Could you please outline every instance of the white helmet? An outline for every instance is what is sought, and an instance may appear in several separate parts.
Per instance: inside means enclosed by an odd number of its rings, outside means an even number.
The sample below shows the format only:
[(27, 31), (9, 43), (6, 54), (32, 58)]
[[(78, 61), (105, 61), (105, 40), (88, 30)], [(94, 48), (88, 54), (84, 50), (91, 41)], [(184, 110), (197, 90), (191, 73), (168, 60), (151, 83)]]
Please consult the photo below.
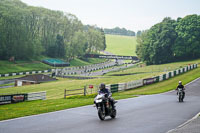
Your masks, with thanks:
[(179, 84), (182, 84), (182, 81), (179, 81)]

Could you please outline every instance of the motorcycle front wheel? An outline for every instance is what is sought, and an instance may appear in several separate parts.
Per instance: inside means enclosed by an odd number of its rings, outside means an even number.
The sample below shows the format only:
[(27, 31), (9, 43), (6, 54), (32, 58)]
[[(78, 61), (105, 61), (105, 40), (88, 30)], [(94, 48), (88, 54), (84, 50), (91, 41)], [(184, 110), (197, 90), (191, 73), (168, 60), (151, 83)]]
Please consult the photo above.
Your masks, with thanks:
[(116, 116), (116, 112), (117, 114), (116, 109), (113, 109), (112, 114), (110, 116), (111, 118), (115, 118)]
[(103, 112), (99, 107), (98, 111), (98, 115), (100, 120), (104, 120), (105, 118), (105, 113), (103, 113)]
[(179, 95), (179, 102), (183, 102), (183, 96), (181, 95)]

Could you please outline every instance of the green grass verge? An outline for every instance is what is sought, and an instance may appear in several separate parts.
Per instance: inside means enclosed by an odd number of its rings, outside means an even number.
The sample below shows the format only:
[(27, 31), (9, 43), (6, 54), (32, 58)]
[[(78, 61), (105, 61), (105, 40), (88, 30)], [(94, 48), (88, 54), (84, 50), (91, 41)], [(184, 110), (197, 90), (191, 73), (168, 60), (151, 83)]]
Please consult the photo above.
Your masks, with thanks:
[[(60, 110), (88, 105), (93, 104), (93, 99), (95, 95), (93, 94), (94, 95), (86, 96), (75, 96), (70, 98), (64, 99), (62, 98), (58, 99), (54, 99), (42, 100), (26, 102), (14, 104), (2, 105), (0, 107), (0, 114), (4, 114), (0, 116), (0, 120), (4, 120), (14, 118), (32, 115), (38, 114), (55, 111)], [(138, 95), (155, 94), (164, 92), (175, 89), (176, 86), (179, 80), (182, 80), (183, 84), (185, 84), (199, 77), (200, 77), (200, 68), (197, 68), (186, 73), (182, 74), (170, 79), (161, 82), (146, 86), (140, 87), (140, 88), (122, 92), (114, 93), (113, 96), (116, 99), (121, 99), (134, 97), (134, 95)]]
[[(53, 67), (50, 66), (43, 63), (39, 61), (16, 61), (16, 63), (11, 62), (7, 61), (0, 60), (0, 74), (14, 73), (19, 72), (35, 71), (44, 70), (52, 69)], [(78, 59), (73, 59), (75, 60), (70, 61), (70, 65), (72, 65), (70, 67), (78, 66), (82, 66), (87, 65), (100, 63), (105, 61), (105, 59), (95, 59), (91, 58), (86, 61)]]
[[(24, 93), (33, 92), (46, 91), (47, 93), (47, 99), (58, 99), (63, 98), (64, 93), (64, 89), (77, 89), (82, 88), (86, 85), (91, 85), (89, 84), (98, 85), (101, 83), (110, 84), (123, 83), (135, 80), (153, 77), (161, 74), (166, 73), (164, 70), (168, 71), (172, 69), (179, 68), (188, 64), (199, 62), (200, 62), (200, 60), (195, 60), (193, 61), (166, 64), (160, 65), (155, 65), (143, 67), (135, 67), (117, 72), (113, 72), (105, 75), (101, 78), (93, 79), (86, 79), (82, 80), (74, 79), (67, 79), (59, 78), (59, 80), (55, 81), (38, 84), (26, 86), (18, 87), (13, 87), (4, 89), (0, 89), (0, 93)], [(115, 74), (125, 74), (125, 76), (112, 76)]]
[(0, 80), (10, 79), (23, 77), (25, 75), (19, 75), (15, 76), (11, 76), (5, 77), (0, 77)]
[(83, 99), (62, 99), (44, 100), (32, 101), (19, 103), (15, 104), (3, 105), (0, 106), (0, 120), (2, 120), (14, 118), (25, 116), (33, 115), (38, 114), (55, 111), (65, 109), (82, 106), (91, 104), (92, 102), (92, 98), (88, 98)]
[(72, 67), (77, 66), (81, 66), (93, 64), (97, 64), (100, 63), (105, 62), (105, 59), (90, 58), (89, 58), (85, 61), (80, 59), (75, 59), (71, 61), (70, 62), (70, 66)]
[(14, 83), (10, 83), (8, 84), (0, 84), (0, 87), (5, 86), (9, 86), (14, 85)]
[(0, 74), (14, 73), (19, 72), (35, 71), (43, 70), (47, 70), (53, 67), (50, 66), (45, 64), (44, 64), (38, 61), (16, 61), (16, 63), (11, 62), (7, 61), (2, 61), (1, 59), (0, 64)]
[(175, 90), (177, 85), (180, 80), (184, 83), (182, 84), (186, 84), (190, 82), (195, 79), (200, 77), (200, 68), (198, 68), (193, 70), (192, 70), (183, 74), (176, 76), (167, 80), (150, 85), (145, 86), (135, 89), (127, 91), (121, 92), (121, 95), (125, 94), (128, 95), (146, 95), (162, 93), (167, 91), (174, 90)]
[(136, 55), (135, 51), (136, 47), (136, 37), (126, 36), (114, 35), (110, 35), (106, 34), (106, 45), (107, 43), (106, 51), (110, 52), (117, 55), (131, 56), (135, 56)]

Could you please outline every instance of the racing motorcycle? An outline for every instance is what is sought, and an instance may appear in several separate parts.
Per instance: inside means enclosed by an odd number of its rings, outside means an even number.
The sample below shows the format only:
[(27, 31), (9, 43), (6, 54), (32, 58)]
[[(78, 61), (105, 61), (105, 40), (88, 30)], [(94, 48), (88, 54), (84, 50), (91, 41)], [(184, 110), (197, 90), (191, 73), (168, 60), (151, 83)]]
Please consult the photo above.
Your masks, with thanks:
[(95, 96), (94, 103), (98, 111), (98, 115), (100, 120), (104, 120), (106, 116), (110, 116), (111, 118), (115, 118), (116, 116), (116, 112), (115, 105), (116, 101), (112, 104), (114, 104), (114, 108), (112, 108), (112, 106), (109, 100), (110, 97), (112, 97), (107, 95), (109, 94), (105, 93), (99, 93), (96, 97)]
[(184, 93), (182, 88), (178, 88), (178, 98), (179, 102), (183, 102), (184, 97)]

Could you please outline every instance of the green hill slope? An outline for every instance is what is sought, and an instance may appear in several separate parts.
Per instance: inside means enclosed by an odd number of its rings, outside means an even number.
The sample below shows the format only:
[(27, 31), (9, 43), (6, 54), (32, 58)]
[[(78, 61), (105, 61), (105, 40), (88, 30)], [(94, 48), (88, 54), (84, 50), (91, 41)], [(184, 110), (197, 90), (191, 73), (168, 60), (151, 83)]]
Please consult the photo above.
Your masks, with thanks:
[(136, 55), (135, 51), (136, 47), (136, 37), (127, 36), (113, 35), (108, 35), (107, 33), (106, 37), (106, 41), (107, 47), (105, 51), (107, 51), (117, 55), (121, 55), (134, 56)]
[[(0, 60), (0, 74), (5, 74), (9, 73), (22, 72), (33, 71), (46, 70), (54, 68), (55, 67), (52, 67), (43, 63), (42, 62), (37, 60), (38, 61), (16, 61), (15, 63), (3, 60)], [(78, 59), (73, 59), (75, 60), (70, 61), (70, 67), (77, 66), (81, 66), (93, 64), (100, 63), (106, 61), (103, 59), (93, 59), (91, 58), (86, 61)]]

